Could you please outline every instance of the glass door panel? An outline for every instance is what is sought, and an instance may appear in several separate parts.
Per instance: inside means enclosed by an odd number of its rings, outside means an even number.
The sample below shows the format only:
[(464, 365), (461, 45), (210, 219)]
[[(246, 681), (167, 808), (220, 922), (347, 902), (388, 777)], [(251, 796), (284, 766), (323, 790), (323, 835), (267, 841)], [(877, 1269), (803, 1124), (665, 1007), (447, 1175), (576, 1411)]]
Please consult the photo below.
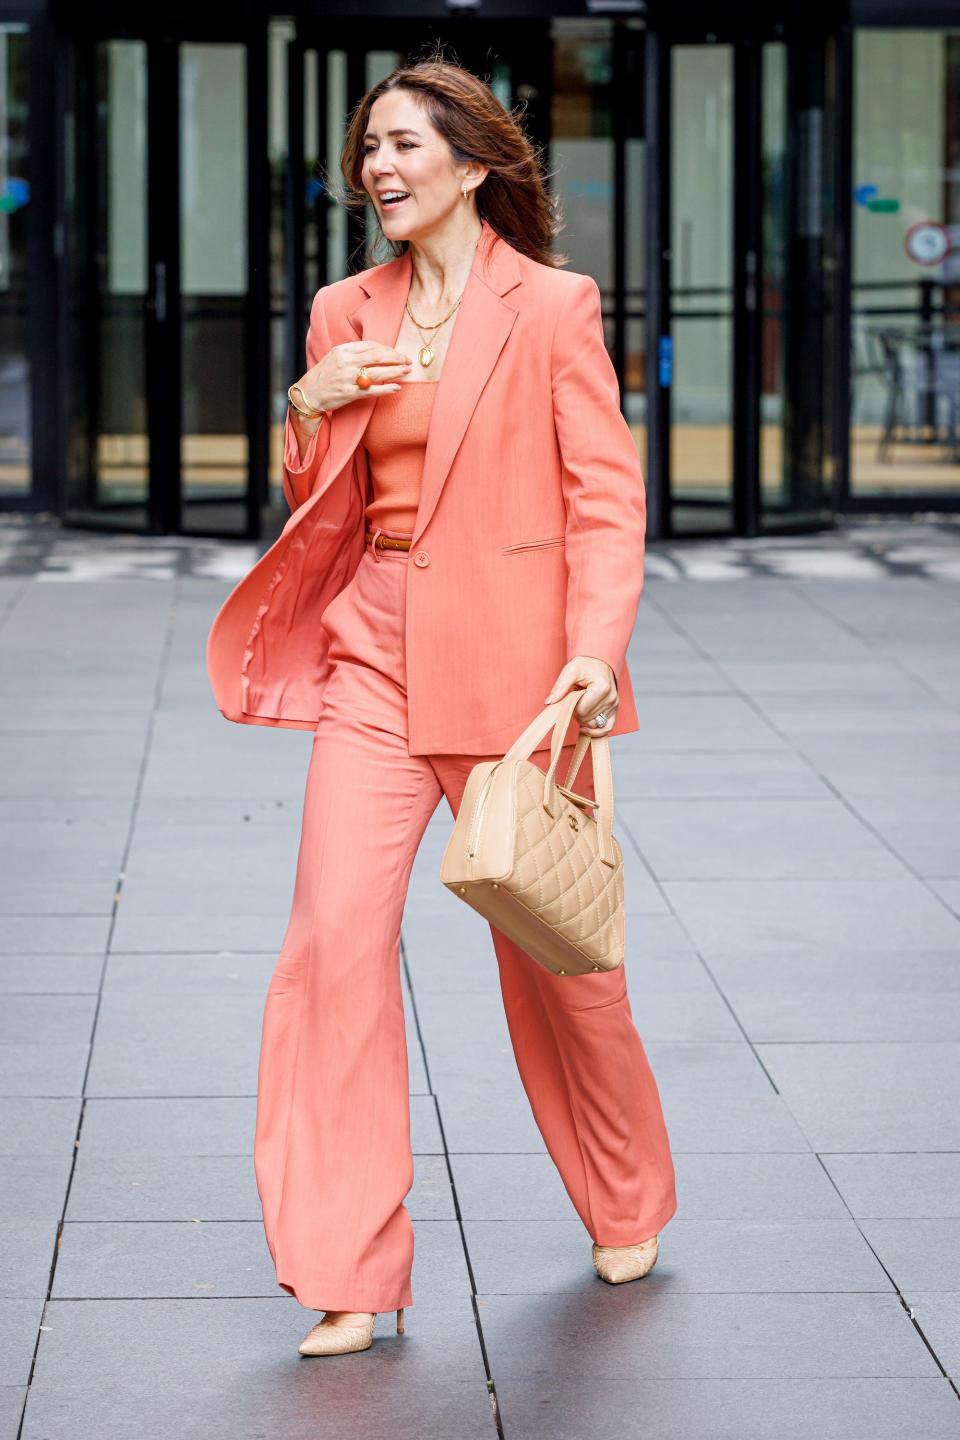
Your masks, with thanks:
[(70, 417), (70, 440), (67, 451), (66, 517), (147, 528), (150, 473), (150, 453), (145, 355), (148, 318), (147, 45), (139, 40), (102, 40), (88, 50), (92, 73), (78, 73), (72, 132), (77, 136), (67, 180), (67, 211), (71, 234), (71, 307), (68, 330), (68, 368), (80, 380), (74, 392), (80, 404)]
[(246, 314), (248, 297), (246, 48), (242, 45), (185, 43), (180, 46), (180, 221), (182, 425), (181, 442), (182, 531), (243, 533), (246, 526), (246, 496), (250, 478), (245, 376)]
[(30, 168), (28, 145), (28, 61), (29, 31), (25, 24), (0, 23), (0, 496), (28, 496), (32, 487), (32, 465), (27, 268)]
[(761, 308), (761, 340), (760, 385), (761, 390), (760, 473), (762, 503), (765, 508), (786, 504), (784, 425), (784, 339), (788, 245), (787, 240), (787, 102), (786, 45), (773, 42), (762, 47), (762, 86), (761, 153), (763, 197), (760, 300)]
[(832, 226), (836, 210), (832, 190), (835, 107), (831, 87), (831, 52), (821, 39), (795, 45), (791, 53), (783, 43), (765, 43), (760, 52), (761, 75), (760, 194), (761, 200), (760, 309), (760, 470), (761, 528), (767, 531), (826, 521), (834, 461), (831, 429), (834, 239)]
[(731, 45), (684, 45), (672, 48), (671, 99), (671, 273), (670, 302), (673, 348), (670, 462), (673, 533), (732, 528), (733, 475), (733, 55)]
[(931, 506), (960, 496), (960, 34), (933, 29), (855, 30), (853, 172), (850, 463), (850, 498), (872, 507), (885, 499), (906, 508), (929, 499)]

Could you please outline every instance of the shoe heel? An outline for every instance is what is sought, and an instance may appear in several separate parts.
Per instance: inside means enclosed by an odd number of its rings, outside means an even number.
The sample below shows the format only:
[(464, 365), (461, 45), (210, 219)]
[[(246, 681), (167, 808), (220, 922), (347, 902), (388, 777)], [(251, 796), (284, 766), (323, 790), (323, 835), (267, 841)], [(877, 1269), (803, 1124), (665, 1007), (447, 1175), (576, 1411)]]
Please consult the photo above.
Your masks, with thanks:
[(404, 1334), (404, 1308), (402, 1307), (396, 1310), (396, 1330), (397, 1334)]

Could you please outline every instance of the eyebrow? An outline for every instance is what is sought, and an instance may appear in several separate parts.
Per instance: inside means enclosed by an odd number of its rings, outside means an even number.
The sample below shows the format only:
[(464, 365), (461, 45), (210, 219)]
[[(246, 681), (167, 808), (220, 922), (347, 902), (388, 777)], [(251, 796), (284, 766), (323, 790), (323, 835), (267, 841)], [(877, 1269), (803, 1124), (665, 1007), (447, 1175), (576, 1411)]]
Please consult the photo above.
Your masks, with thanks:
[[(393, 136), (405, 134), (415, 135), (421, 139), (420, 133), (415, 130), (407, 128), (389, 130), (390, 131), (386, 132), (388, 136)], [(368, 131), (363, 137), (364, 140), (371, 138), (376, 138), (376, 132)]]

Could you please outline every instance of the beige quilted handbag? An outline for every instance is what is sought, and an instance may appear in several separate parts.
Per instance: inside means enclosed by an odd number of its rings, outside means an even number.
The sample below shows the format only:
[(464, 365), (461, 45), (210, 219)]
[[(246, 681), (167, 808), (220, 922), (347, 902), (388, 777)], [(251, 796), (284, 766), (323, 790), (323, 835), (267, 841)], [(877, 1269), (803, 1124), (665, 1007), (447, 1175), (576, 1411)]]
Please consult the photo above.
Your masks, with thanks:
[[(578, 975), (617, 968), (624, 959), (624, 899), (622, 850), (612, 832), (614, 801), (608, 738), (579, 733), (564, 785), (555, 776), (565, 735), (583, 690), (577, 688), (545, 708), (511, 746), (501, 760), (480, 762), (471, 770), (454, 827), (441, 861), (440, 878), (445, 885), (555, 975)], [(571, 788), (589, 745), (597, 800), (576, 794)], [(553, 726), (550, 766), (545, 772), (527, 757)]]

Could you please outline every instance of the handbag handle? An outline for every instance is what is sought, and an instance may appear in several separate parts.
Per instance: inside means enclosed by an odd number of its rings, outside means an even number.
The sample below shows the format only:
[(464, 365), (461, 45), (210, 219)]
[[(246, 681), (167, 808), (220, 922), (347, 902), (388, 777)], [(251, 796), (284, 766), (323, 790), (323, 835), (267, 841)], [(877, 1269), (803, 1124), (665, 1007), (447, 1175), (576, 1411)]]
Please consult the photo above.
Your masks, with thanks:
[[(513, 743), (503, 757), (505, 762), (527, 758), (537, 744), (552, 728), (551, 761), (544, 779), (543, 805), (552, 816), (556, 797), (556, 771), (567, 730), (583, 688), (578, 688), (546, 706)], [(614, 800), (608, 737), (594, 737), (580, 733), (572, 756), (565, 784), (570, 788), (589, 745), (594, 771), (594, 785), (597, 795), (599, 854), (602, 861), (612, 868), (616, 863), (612, 840)]]

